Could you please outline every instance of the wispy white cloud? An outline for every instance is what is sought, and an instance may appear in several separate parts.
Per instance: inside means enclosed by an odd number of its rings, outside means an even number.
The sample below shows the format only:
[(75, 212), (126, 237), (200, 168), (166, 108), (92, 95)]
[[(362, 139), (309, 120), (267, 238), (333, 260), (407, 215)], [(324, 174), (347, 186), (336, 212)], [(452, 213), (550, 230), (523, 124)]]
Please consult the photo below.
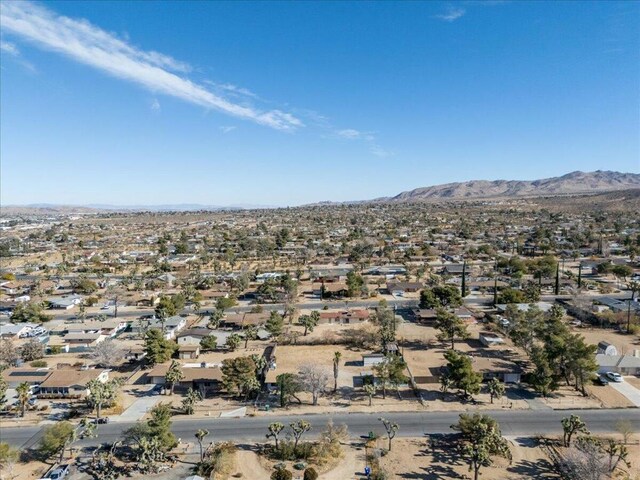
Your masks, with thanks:
[(440, 14), (434, 16), (434, 18), (444, 21), (448, 22), (452, 22), (460, 18), (466, 14), (466, 10), (464, 8), (454, 7), (449, 7), (444, 13)]
[(0, 41), (0, 50), (12, 56), (16, 57), (20, 56), (20, 52), (18, 48), (15, 44), (8, 42), (4, 41)]
[(343, 129), (334, 131), (334, 135), (344, 140), (359, 141), (363, 142), (367, 145), (369, 152), (378, 157), (386, 157), (393, 156), (394, 153), (381, 147), (377, 142), (375, 134), (371, 132), (365, 132), (354, 129)]
[(160, 112), (161, 110), (161, 106), (158, 100), (159, 99), (154, 98), (151, 102), (150, 107), (153, 112)]
[(237, 128), (236, 126), (220, 126), (219, 129), (225, 134), (229, 133)]
[(374, 143), (370, 145), (370, 152), (374, 155), (378, 157), (384, 158), (393, 156), (396, 154), (393, 152), (383, 148), (377, 144)]
[(215, 110), (279, 130), (290, 131), (304, 126), (303, 122), (292, 114), (277, 109), (265, 111), (249, 106), (236, 103), (186, 78), (184, 74), (192, 70), (189, 65), (157, 52), (141, 50), (84, 20), (78, 20), (58, 15), (44, 7), (25, 1), (12, 1), (8, 0), (3, 2), (0, 12), (0, 25), (5, 33), (12, 33), (43, 48), (63, 54), (79, 62), (91, 66), (116, 77), (136, 83), (154, 92), (172, 96), (196, 105)]
[(336, 135), (343, 139), (352, 140), (359, 140), (374, 141), (374, 135), (368, 132), (364, 132), (354, 129), (344, 129), (336, 131)]
[(33, 64), (24, 59), (18, 47), (13, 43), (4, 40), (0, 40), (0, 51), (9, 55), (20, 65), (31, 73), (37, 73), (37, 70)]

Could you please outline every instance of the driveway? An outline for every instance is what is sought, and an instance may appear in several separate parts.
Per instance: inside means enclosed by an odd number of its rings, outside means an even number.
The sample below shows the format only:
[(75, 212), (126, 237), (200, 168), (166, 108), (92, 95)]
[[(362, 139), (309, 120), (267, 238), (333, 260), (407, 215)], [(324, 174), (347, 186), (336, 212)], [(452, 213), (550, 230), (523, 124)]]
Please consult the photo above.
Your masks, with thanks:
[(137, 399), (119, 416), (110, 416), (110, 421), (117, 422), (134, 422), (141, 419), (144, 415), (160, 401), (161, 396), (151, 390), (144, 396)]
[(637, 407), (640, 407), (640, 390), (627, 382), (621, 382), (619, 383), (610, 381), (609, 385), (623, 395), (629, 400)]

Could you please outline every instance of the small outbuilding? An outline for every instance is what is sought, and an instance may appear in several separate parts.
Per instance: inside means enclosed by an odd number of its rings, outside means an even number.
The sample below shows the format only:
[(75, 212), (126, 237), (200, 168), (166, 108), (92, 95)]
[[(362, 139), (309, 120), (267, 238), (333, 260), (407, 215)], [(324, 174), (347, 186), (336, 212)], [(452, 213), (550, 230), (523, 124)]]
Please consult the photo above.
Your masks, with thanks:
[(607, 342), (603, 341), (602, 341), (598, 343), (597, 354), (601, 354), (611, 356), (617, 356), (618, 354), (617, 348), (613, 345)]

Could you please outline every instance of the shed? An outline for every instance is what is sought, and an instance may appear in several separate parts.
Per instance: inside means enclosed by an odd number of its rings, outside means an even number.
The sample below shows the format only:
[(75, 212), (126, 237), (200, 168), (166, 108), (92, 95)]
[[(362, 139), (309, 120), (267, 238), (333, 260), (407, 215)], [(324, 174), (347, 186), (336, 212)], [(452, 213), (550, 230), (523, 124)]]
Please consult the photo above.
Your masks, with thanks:
[(364, 367), (377, 365), (383, 362), (385, 358), (385, 355), (381, 354), (364, 354), (363, 356), (362, 354), (363, 363)]
[(597, 354), (601, 354), (611, 356), (617, 356), (618, 354), (617, 348), (613, 345), (607, 342), (603, 341), (602, 341), (598, 343), (597, 352)]

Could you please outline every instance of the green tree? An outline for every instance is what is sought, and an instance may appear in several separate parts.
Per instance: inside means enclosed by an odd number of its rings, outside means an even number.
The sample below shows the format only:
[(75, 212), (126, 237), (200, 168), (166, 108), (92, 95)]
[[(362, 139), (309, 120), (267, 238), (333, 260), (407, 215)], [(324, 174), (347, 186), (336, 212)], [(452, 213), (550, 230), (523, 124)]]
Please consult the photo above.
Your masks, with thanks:
[(17, 398), (20, 405), (21, 411), (21, 417), (25, 417), (26, 407), (31, 396), (31, 386), (26, 382), (21, 382), (16, 388)]
[(22, 323), (26, 322), (42, 324), (48, 321), (52, 318), (45, 313), (41, 303), (33, 302), (27, 302), (25, 303), (18, 303), (14, 309), (10, 318), (13, 323)]
[(236, 358), (223, 360), (221, 369), (222, 373), (222, 384), (227, 392), (238, 396), (243, 395), (247, 397), (253, 392), (259, 389), (260, 384), (257, 379), (257, 367), (255, 361), (250, 357), (238, 357)]
[(161, 296), (159, 301), (155, 308), (155, 316), (161, 319), (166, 319), (171, 317), (177, 315), (178, 309), (176, 303), (171, 296), (165, 295)]
[(171, 405), (168, 403), (161, 403), (152, 408), (151, 413), (151, 418), (147, 421), (148, 433), (149, 437), (157, 439), (161, 450), (166, 452), (174, 448), (177, 444), (177, 440), (171, 430)]
[(357, 297), (362, 295), (365, 286), (363, 277), (355, 272), (350, 270), (347, 275), (346, 283), (349, 297)]
[(170, 395), (173, 395), (176, 383), (179, 383), (184, 377), (181, 364), (175, 360), (173, 360), (170, 365), (165, 375), (165, 381), (169, 386)]
[(168, 361), (173, 355), (177, 349), (177, 345), (174, 341), (166, 339), (161, 331), (156, 328), (150, 328), (145, 335), (145, 350), (147, 361), (152, 365)]
[(432, 288), (422, 290), (420, 294), (420, 308), (427, 309), (434, 309), (440, 307), (456, 308), (462, 306), (463, 302), (460, 292), (454, 285), (439, 285)]
[[(8, 385), (5, 379), (0, 375), (0, 409), (1, 409), (6, 402), (6, 394), (8, 387)], [(2, 373), (2, 369), (0, 369), (0, 374), (1, 374)]]
[(466, 324), (456, 315), (442, 308), (438, 308), (436, 316), (435, 328), (439, 330), (437, 337), (439, 341), (451, 341), (451, 350), (455, 349), (455, 338), (465, 339), (469, 337)]
[(571, 441), (574, 434), (579, 433), (589, 434), (586, 424), (579, 416), (573, 414), (568, 417), (566, 417), (561, 420), (561, 424), (563, 429), (563, 443), (565, 447), (569, 447), (571, 445)]
[(469, 463), (469, 470), (474, 472), (474, 480), (478, 480), (480, 469), (484, 466), (489, 466), (493, 463), (492, 458), (498, 456), (510, 459), (511, 456), (508, 443), (502, 436), (497, 422), (489, 416), (476, 413), (472, 415), (466, 414), (461, 414), (458, 423), (450, 427), (461, 433), (461, 451)]
[(480, 391), (482, 379), (482, 375), (473, 370), (471, 359), (466, 355), (453, 350), (449, 350), (443, 355), (447, 361), (447, 374), (456, 388), (463, 391), (465, 397), (476, 394)]
[(338, 351), (336, 351), (335, 353), (334, 351), (333, 364), (334, 388), (333, 391), (335, 393), (337, 390), (337, 384), (338, 380), (340, 363), (342, 355), (342, 353)]
[(490, 400), (493, 405), (494, 398), (500, 399), (504, 395), (505, 391), (505, 385), (501, 381), (496, 378), (493, 378), (488, 382), (487, 387), (488, 392), (490, 395)]
[(496, 300), (498, 304), (509, 304), (526, 303), (526, 297), (523, 291), (512, 288), (503, 288), (498, 295)]
[(280, 406), (283, 408), (287, 407), (291, 402), (291, 398), (295, 398), (301, 404), (301, 400), (297, 397), (298, 393), (302, 391), (303, 387), (298, 376), (292, 373), (284, 373), (276, 376), (276, 383), (280, 396)]
[(76, 429), (69, 421), (61, 421), (45, 427), (39, 443), (39, 452), (46, 458), (56, 455), (60, 455), (59, 461), (63, 461), (62, 460), (66, 447), (73, 442), (76, 436)]
[(313, 332), (314, 328), (318, 325), (320, 319), (320, 315), (317, 311), (313, 311), (310, 315), (301, 315), (298, 320), (299, 324), (304, 327), (304, 336), (306, 336), (308, 332)]
[(217, 347), (217, 337), (213, 335), (209, 335), (207, 336), (202, 338), (200, 342), (200, 346), (202, 350), (206, 350), (211, 351), (215, 350)]
[(283, 316), (276, 311), (271, 311), (269, 318), (265, 326), (266, 330), (275, 336), (279, 335), (283, 332), (284, 322)]

